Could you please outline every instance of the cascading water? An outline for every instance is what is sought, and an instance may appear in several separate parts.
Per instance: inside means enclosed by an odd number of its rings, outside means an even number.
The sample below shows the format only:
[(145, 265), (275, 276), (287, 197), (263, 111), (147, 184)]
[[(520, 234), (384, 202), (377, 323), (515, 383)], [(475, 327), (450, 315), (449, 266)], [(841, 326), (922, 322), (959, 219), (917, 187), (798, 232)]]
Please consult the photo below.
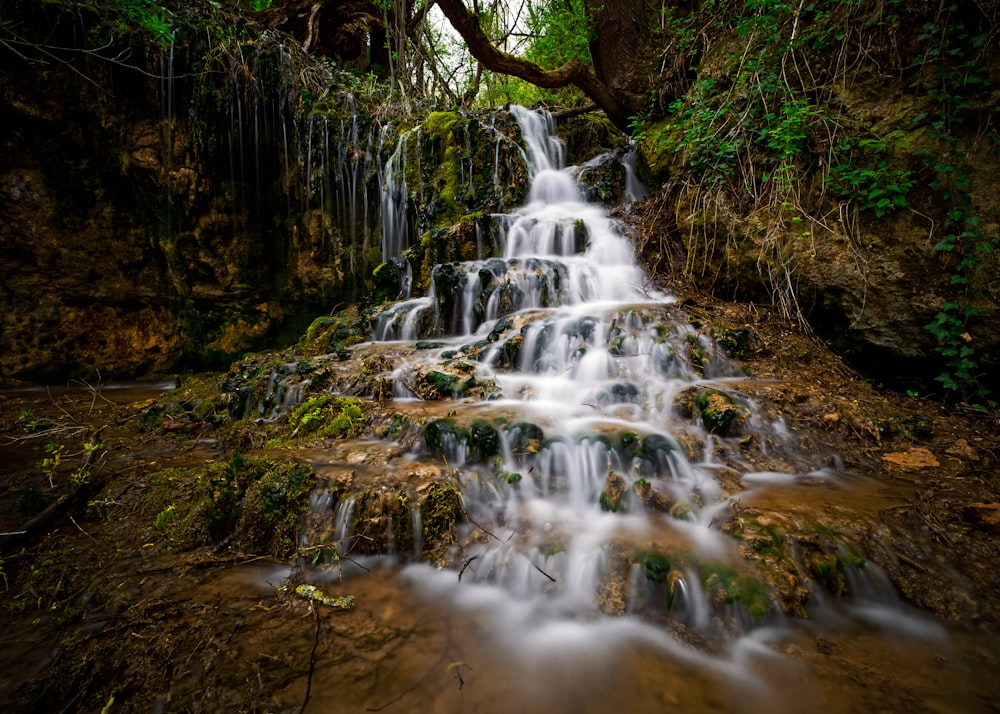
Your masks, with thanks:
[[(800, 681), (788, 684), (773, 658), (789, 631), (773, 585), (757, 573), (731, 532), (719, 527), (743, 500), (770, 486), (840, 488), (854, 478), (838, 469), (836, 459), (800, 456), (781, 418), (766, 418), (738, 388), (745, 377), (710, 336), (694, 330), (670, 295), (653, 289), (616, 223), (601, 208), (587, 203), (563, 162), (563, 150), (548, 114), (510, 107), (523, 132), (531, 181), (529, 201), (513, 214), (493, 216), (492, 232), (501, 238), (503, 257), (436, 266), (429, 295), (385, 309), (375, 329), (375, 340), (393, 343), (435, 338), (433, 347), (402, 350), (392, 375), (397, 385), (459, 366), (479, 385), (496, 385), (488, 400), (466, 399), (443, 417), (429, 420), (420, 449), (386, 459), (386, 473), (405, 473), (417, 460), (435, 460), (459, 492), (466, 523), (444, 568), (414, 561), (400, 571), (409, 588), (445, 621), (444, 654), (459, 671), (466, 666), (498, 673), (496, 687), (483, 680), (468, 701), (481, 711), (604, 711), (613, 706), (657, 712), (683, 701), (690, 710), (782, 710), (773, 688), (779, 682), (800, 694), (810, 689)], [(841, 621), (875, 621), (919, 637), (940, 637), (940, 628), (904, 610), (881, 583), (880, 572), (847, 553), (838, 556), (861, 600)], [(340, 504), (335, 529), (339, 546), (349, 550), (348, 523), (357, 516), (358, 503)], [(761, 470), (754, 450), (774, 458)], [(415, 393), (407, 386), (394, 392), (412, 402)], [(427, 504), (412, 523), (427, 523)], [(452, 710), (429, 703), (427, 711)], [(645, 683), (650, 691), (628, 689)]]

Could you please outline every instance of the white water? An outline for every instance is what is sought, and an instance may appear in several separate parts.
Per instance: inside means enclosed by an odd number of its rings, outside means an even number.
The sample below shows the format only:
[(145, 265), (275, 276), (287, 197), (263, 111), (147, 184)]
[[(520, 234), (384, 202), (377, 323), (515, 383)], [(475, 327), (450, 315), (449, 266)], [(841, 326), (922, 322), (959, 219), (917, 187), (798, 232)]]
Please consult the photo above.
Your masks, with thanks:
[[(512, 107), (524, 135), (532, 182), (528, 202), (512, 215), (494, 217), (503, 235), (503, 257), (452, 266), (465, 280), (442, 314), (436, 282), (429, 296), (404, 302), (385, 312), (374, 333), (377, 340), (410, 341), (429, 336), (445, 340), (446, 349), (428, 352), (428, 363), (447, 362), (446, 354), (490, 338), (476, 365), (478, 379), (499, 383), (503, 398), (476, 405), (479, 415), (492, 413), (501, 440), (498, 456), (485, 458), (464, 442), (444, 437), (436, 452), (459, 485), (469, 518), (460, 571), (413, 562), (402, 570), (403, 579), (422, 601), (449, 612), (477, 631), (495, 666), (517, 668), (519, 687), (539, 687), (538, 697), (520, 692), (497, 700), (497, 705), (544, 701), (545, 677), (612, 667), (618, 657), (641, 650), (747, 693), (775, 686), (754, 674), (776, 656), (773, 645), (789, 633), (777, 602), (762, 609), (747, 593), (722, 605), (705, 571), (755, 578), (735, 539), (718, 528), (735, 500), (777, 483), (792, 489), (803, 483), (843, 487), (852, 477), (806, 460), (801, 471), (757, 470), (750, 462), (740, 465), (740, 440), (716, 436), (677, 412), (677, 396), (687, 388), (713, 387), (726, 393), (749, 414), (743, 431), (749, 438), (762, 433), (776, 450), (791, 439), (780, 419), (769, 423), (738, 389), (742, 376), (711, 340), (677, 317), (671, 295), (652, 289), (626, 238), (602, 208), (585, 203), (571, 173), (563, 167), (563, 149), (548, 115)], [(873, 622), (909, 637), (940, 638), (941, 629), (903, 610), (878, 570), (852, 572), (853, 590), (862, 596), (843, 622)], [(664, 555), (670, 562), (662, 579), (650, 577), (658, 562), (635, 557), (637, 550)], [(712, 642), (713, 656), (681, 642), (680, 629)], [(719, 480), (737, 464), (743, 491), (734, 495)], [(644, 508), (637, 492), (645, 485), (669, 508)], [(723, 709), (746, 709), (750, 702), (774, 700), (751, 696), (742, 704), (728, 700)], [(607, 494), (615, 483), (623, 493), (611, 508)], [(704, 444), (695, 458), (681, 444)], [(414, 363), (397, 368), (399, 374), (427, 366)], [(506, 319), (517, 327), (495, 330)], [(618, 576), (621, 590), (608, 590)], [(615, 570), (631, 561), (624, 576)]]

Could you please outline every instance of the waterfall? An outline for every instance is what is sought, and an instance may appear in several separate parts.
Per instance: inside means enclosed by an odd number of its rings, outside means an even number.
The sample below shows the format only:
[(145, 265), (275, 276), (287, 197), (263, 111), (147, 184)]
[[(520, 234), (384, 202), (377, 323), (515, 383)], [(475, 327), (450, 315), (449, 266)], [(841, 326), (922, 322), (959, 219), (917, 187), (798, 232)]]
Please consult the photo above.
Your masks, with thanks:
[[(386, 163), (381, 177), (382, 185), (381, 201), (382, 219), (382, 258), (384, 263), (399, 255), (411, 244), (413, 231), (408, 214), (407, 198), (409, 189), (406, 180), (407, 162), (407, 150), (410, 140), (419, 141), (419, 129), (401, 134), (394, 151)], [(383, 130), (383, 142), (385, 133), (391, 128), (388, 124)]]
[[(747, 378), (706, 330), (696, 329), (669, 293), (654, 289), (617, 222), (603, 209), (584, 200), (549, 114), (511, 107), (521, 131), (531, 180), (527, 201), (511, 214), (491, 216), (482, 230), (497, 241), (498, 257), (435, 265), (428, 294), (391, 305), (378, 316), (369, 348), (391, 359), (392, 394), (398, 409), (417, 415), (424, 439), (385, 457), (383, 477), (394, 481), (421, 472), (458, 490), (463, 518), (439, 563), (420, 562), (420, 544), (434, 540), (425, 529), (435, 510), (411, 501), (410, 522), (381, 520), (413, 531), (412, 560), (399, 571), (406, 594), (475, 631), (468, 651), (449, 655), (524, 670), (517, 685), (541, 689), (504, 695), (503, 701), (542, 709), (548, 677), (563, 677), (585, 692), (594, 691), (585, 673), (621, 669), (619, 660), (644, 653), (708, 680), (746, 686), (759, 684), (749, 663), (766, 662), (785, 622), (779, 588), (745, 549), (770, 547), (765, 523), (758, 538), (739, 540), (723, 526), (748, 498), (769, 488), (842, 488), (851, 478), (836, 467), (815, 467), (816, 454), (799, 454), (795, 435), (778, 416), (765, 414), (740, 388)], [(939, 634), (902, 609), (878, 571), (847, 551), (820, 555), (860, 602), (848, 616), (920, 637)], [(459, 378), (489, 387), (484, 399), (452, 386)], [(351, 536), (343, 529), (354, 504), (336, 515), (338, 543)], [(424, 395), (425, 377), (434, 381), (437, 396)], [(390, 161), (392, 175), (402, 176), (403, 167)], [(553, 711), (582, 710), (561, 702)], [(410, 554), (399, 548), (394, 563)]]
[[(382, 313), (375, 330), (374, 339), (413, 341), (432, 332), (452, 346), (487, 343), (478, 356), (477, 379), (496, 381), (503, 394), (491, 403), (499, 409), (518, 409), (536, 426), (511, 426), (498, 429), (499, 455), (489, 464), (498, 481), (483, 489), (483, 467), (465, 441), (448, 431), (434, 448), (449, 465), (469, 472), (459, 479), (469, 517), (497, 537), (474, 547), (462, 583), (483, 581), (521, 598), (536, 598), (550, 578), (561, 584), (537, 606), (554, 616), (593, 616), (598, 610), (594, 597), (609, 572), (608, 549), (615, 540), (659, 531), (715, 558), (733, 556), (727, 537), (710, 527), (711, 515), (729, 502), (714, 479), (710, 449), (703, 463), (691, 463), (668, 427), (674, 397), (681, 388), (706, 378), (678, 355), (693, 338), (689, 327), (669, 317), (673, 296), (653, 289), (618, 226), (601, 207), (586, 203), (564, 160), (565, 151), (549, 114), (511, 107), (522, 131), (531, 181), (528, 202), (512, 214), (493, 218), (504, 257), (436, 266), (429, 295), (400, 303)], [(449, 575), (416, 565), (408, 573), (420, 587), (435, 591)], [(643, 512), (639, 492), (673, 506), (676, 518)], [(700, 591), (696, 583), (683, 587), (688, 600)], [(502, 329), (506, 318), (519, 323), (518, 329)], [(725, 376), (725, 366), (716, 365), (717, 376)], [(691, 613), (703, 606), (687, 603)], [(623, 444), (624, 432), (635, 443)], [(524, 436), (542, 431), (544, 438)]]

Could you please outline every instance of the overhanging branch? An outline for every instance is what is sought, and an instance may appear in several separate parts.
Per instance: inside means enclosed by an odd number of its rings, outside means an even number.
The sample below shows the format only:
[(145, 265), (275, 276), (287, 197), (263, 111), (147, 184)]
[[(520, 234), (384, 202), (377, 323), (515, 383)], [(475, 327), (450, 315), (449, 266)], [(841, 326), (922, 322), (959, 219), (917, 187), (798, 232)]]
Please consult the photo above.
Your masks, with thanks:
[(438, 5), (453, 26), (463, 38), (471, 55), (491, 71), (517, 77), (542, 88), (553, 89), (572, 85), (578, 88), (599, 107), (618, 128), (627, 132), (628, 117), (608, 87), (595, 76), (591, 67), (576, 58), (571, 59), (558, 68), (547, 70), (528, 60), (502, 51), (493, 44), (484, 31), (477, 16), (470, 12), (461, 0), (437, 0)]

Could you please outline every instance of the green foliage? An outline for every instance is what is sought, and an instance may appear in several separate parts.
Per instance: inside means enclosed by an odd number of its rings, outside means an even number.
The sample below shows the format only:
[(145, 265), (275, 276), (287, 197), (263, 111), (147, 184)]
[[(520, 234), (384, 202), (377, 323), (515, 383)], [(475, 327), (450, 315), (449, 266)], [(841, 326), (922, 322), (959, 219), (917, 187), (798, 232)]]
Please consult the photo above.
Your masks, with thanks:
[[(963, 294), (950, 296), (928, 328), (938, 340), (947, 368), (938, 378), (946, 389), (975, 403), (990, 405), (975, 347), (977, 305), (1000, 244), (1000, 236), (986, 234), (980, 208), (973, 205), (969, 161), (963, 136), (995, 141), (996, 131), (991, 129), (989, 45), (995, 22), (957, 3), (915, 7), (900, 0), (877, 3), (819, 1), (800, 5), (779, 0), (707, 1), (693, 10), (663, 9), (659, 28), (665, 48), (661, 84), (650, 105), (650, 115), (663, 111), (665, 119), (650, 125), (642, 114), (631, 119), (654, 178), (699, 188), (701, 202), (692, 206), (692, 232), (710, 222), (716, 205), (701, 189), (726, 189), (728, 204), (748, 214), (765, 207), (782, 208), (778, 220), (826, 226), (822, 204), (812, 206), (800, 186), (822, 180), (828, 195), (865, 216), (881, 220), (909, 207), (919, 181), (926, 180), (921, 194), (946, 207), (937, 249), (948, 254), (950, 281)], [(853, 69), (850, 63), (829, 60), (861, 53), (911, 79), (916, 112), (912, 128), (886, 122), (874, 124), (844, 114), (838, 90)], [(784, 306), (796, 306), (793, 256), (817, 254), (790, 241), (817, 233), (799, 229), (761, 249), (774, 252), (764, 257), (774, 297)], [(907, 48), (884, 39), (906, 22), (917, 22)], [(923, 147), (912, 152), (906, 139)]]
[[(529, 4), (526, 29), (530, 41), (522, 56), (546, 69), (555, 69), (573, 58), (587, 64), (592, 63), (589, 47), (595, 35), (595, 29), (585, 10), (585, 0), (550, 0), (536, 4)], [(556, 89), (544, 89), (518, 78), (486, 72), (483, 79), (485, 86), (484, 98), (490, 106), (514, 103), (529, 106), (542, 102), (567, 106), (571, 106), (580, 102), (582, 98), (580, 91), (572, 86)]]
[(841, 139), (836, 146), (835, 155), (840, 161), (832, 165), (826, 181), (835, 194), (842, 198), (858, 200), (860, 210), (872, 210), (878, 218), (894, 210), (908, 206), (907, 194), (917, 182), (909, 170), (897, 167), (892, 161), (890, 154), (893, 147), (902, 144), (901, 131), (880, 138), (847, 136)]
[(48, 442), (45, 447), (45, 451), (50, 455), (35, 464), (43, 473), (48, 478), (50, 485), (54, 485), (54, 476), (61, 464), (63, 455), (65, 451), (65, 445), (53, 442)]
[(52, 428), (54, 425), (52, 421), (43, 417), (36, 418), (31, 409), (25, 409), (20, 411), (19, 416), (19, 421), (24, 429), (31, 434), (42, 432)]
[[(893, 163), (890, 150), (900, 141), (898, 132), (882, 138), (863, 137), (841, 122), (838, 106), (828, 104), (824, 93), (809, 86), (829, 79), (817, 63), (827, 61), (830, 45), (846, 42), (845, 27), (868, 20), (862, 3), (840, 4), (824, 2), (800, 6), (776, 0), (746, 0), (740, 13), (729, 3), (706, 2), (697, 12), (664, 11), (661, 32), (675, 51), (700, 56), (700, 77), (666, 107), (667, 123), (652, 140), (673, 154), (681, 176), (711, 187), (726, 185), (753, 196), (756, 205), (767, 199), (772, 205), (791, 200), (810, 167), (820, 165), (823, 158), (832, 169), (824, 178), (840, 198), (856, 200), (861, 210), (872, 211), (879, 217), (908, 205), (907, 194), (916, 182), (908, 170)], [(709, 26), (718, 37), (739, 36), (742, 41), (730, 46), (704, 48), (697, 38)], [(641, 115), (632, 118), (632, 127), (649, 132)], [(647, 153), (658, 154), (647, 142)], [(801, 68), (810, 67), (808, 78)]]
[(161, 533), (165, 532), (170, 525), (176, 520), (178, 514), (176, 505), (170, 504), (157, 515), (153, 525), (154, 532)]
[(924, 327), (937, 338), (939, 344), (938, 351), (946, 360), (947, 369), (936, 378), (946, 389), (961, 394), (966, 398), (985, 399), (991, 392), (979, 382), (979, 364), (975, 357), (975, 350), (972, 344), (972, 338), (967, 329), (966, 324), (969, 319), (979, 314), (971, 305), (962, 305), (953, 301), (947, 301), (941, 305), (933, 321)]
[(525, 53), (525, 57), (545, 68), (556, 68), (571, 59), (577, 59), (585, 63), (591, 62), (589, 46), (594, 37), (594, 29), (590, 20), (587, 16), (583, 0), (567, 0), (563, 1), (552, 1), (529, 6), (528, 25), (534, 34), (534, 39)]
[(928, 137), (946, 146), (945, 152), (926, 149), (917, 153), (933, 176), (930, 186), (947, 206), (943, 225), (944, 237), (933, 247), (952, 256), (950, 282), (962, 291), (962, 297), (942, 303), (934, 319), (924, 327), (938, 340), (938, 351), (946, 359), (946, 369), (936, 378), (945, 389), (970, 401), (977, 407), (997, 411), (998, 404), (988, 398), (991, 391), (982, 384), (970, 323), (979, 313), (968, 300), (978, 295), (976, 276), (986, 267), (995, 265), (995, 254), (1000, 245), (1000, 235), (984, 235), (980, 229), (981, 219), (974, 209), (971, 193), (971, 173), (958, 131), (973, 113), (983, 108), (983, 98), (990, 94), (988, 71), (981, 52), (987, 40), (987, 34), (973, 30), (961, 20), (958, 5), (942, 5), (937, 16), (925, 23), (918, 39), (928, 45), (918, 60), (926, 69), (910, 87), (925, 92), (928, 108), (914, 117), (914, 123), (928, 125)]
[(151, 34), (157, 40), (163, 43), (169, 43), (174, 41), (173, 30), (171, 26), (172, 14), (169, 10), (151, 0), (109, 0), (110, 8), (121, 16), (123, 25), (132, 25)]

